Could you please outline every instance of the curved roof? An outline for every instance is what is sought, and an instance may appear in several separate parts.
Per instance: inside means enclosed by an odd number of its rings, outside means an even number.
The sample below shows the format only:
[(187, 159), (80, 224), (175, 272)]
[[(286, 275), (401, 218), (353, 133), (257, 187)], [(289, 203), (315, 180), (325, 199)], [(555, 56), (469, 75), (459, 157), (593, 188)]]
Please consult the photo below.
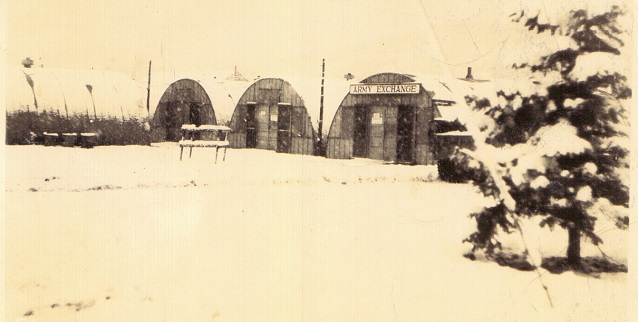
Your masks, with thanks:
[[(428, 75), (424, 74), (416, 75), (401, 73), (379, 73), (365, 77), (359, 81), (349, 81), (344, 78), (326, 78), (324, 82), (324, 123), (324, 131), (328, 131), (334, 117), (343, 100), (349, 93), (350, 84), (363, 83), (375, 76), (385, 74), (396, 74), (405, 76), (406, 82), (412, 82), (421, 83), (423, 88), (433, 94), (433, 100), (443, 101), (439, 105), (439, 115), (441, 119), (451, 121), (458, 119), (461, 123), (466, 124), (473, 121), (474, 115), (466, 103), (465, 96), (472, 95), (477, 92), (490, 92), (486, 89), (492, 84), (470, 82), (447, 76)], [(321, 96), (321, 78), (288, 78), (282, 79), (289, 83), (302, 98), (312, 122), (314, 129), (318, 129), (318, 124)]]
[[(295, 77), (290, 78), (274, 77), (267, 78), (277, 78), (289, 83), (301, 98), (311, 119), (313, 129), (318, 130), (318, 124), (320, 111), (321, 91), (321, 83), (322, 81), (320, 77), (307, 77), (303, 78)], [(332, 78), (326, 78), (324, 81), (324, 100), (323, 104), (324, 108), (323, 118), (324, 118), (323, 127), (326, 132), (329, 128), (330, 124), (341, 102), (349, 90), (349, 86), (352, 82), (344, 79)]]
[(175, 82), (182, 79), (190, 79), (195, 81), (203, 87), (207, 94), (212, 104), (218, 122), (230, 121), (236, 104), (244, 92), (252, 83), (250, 82), (227, 80), (226, 74), (216, 73), (209, 73), (201, 75), (195, 75), (191, 73), (184, 74), (162, 75), (152, 76), (151, 83), (151, 90), (149, 103), (150, 111), (150, 116), (154, 115), (161, 98), (165, 91)]
[[(148, 116), (145, 105), (146, 95), (146, 90), (144, 85), (125, 75), (107, 71), (40, 68), (10, 68), (8, 73), (6, 110), (10, 112), (21, 110), (35, 110), (34, 95), (38, 103), (38, 111), (58, 112), (62, 115), (86, 114), (87, 112), (92, 117), (94, 113), (93, 104), (95, 102), (95, 111), (98, 116), (107, 117), (144, 118)], [(33, 83), (33, 91), (29, 84)]]

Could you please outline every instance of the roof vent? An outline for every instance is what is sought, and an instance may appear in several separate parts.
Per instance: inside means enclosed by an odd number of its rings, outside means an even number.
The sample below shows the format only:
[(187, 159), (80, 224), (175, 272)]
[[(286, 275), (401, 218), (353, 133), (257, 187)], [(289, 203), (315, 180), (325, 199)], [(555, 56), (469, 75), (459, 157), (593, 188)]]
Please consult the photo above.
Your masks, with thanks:
[(473, 79), (472, 71), (472, 67), (468, 67), (467, 70), (467, 74), (465, 78), (468, 79)]

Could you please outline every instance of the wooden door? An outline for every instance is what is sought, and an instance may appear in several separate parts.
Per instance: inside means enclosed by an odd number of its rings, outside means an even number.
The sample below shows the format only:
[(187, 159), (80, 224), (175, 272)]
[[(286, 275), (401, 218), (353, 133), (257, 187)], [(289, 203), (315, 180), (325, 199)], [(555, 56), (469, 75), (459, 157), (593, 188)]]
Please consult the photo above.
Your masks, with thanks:
[(278, 104), (278, 116), (277, 127), (278, 131), (277, 136), (277, 145), (276, 150), (277, 152), (288, 153), (290, 152), (291, 144), (291, 105), (287, 104)]
[(414, 161), (414, 150), (413, 146), (414, 134), (415, 108), (412, 106), (399, 106), (397, 118), (397, 142), (396, 147), (397, 163), (408, 163), (412, 164)]
[(275, 149), (270, 147), (271, 135), (271, 115), (270, 117), (271, 109), (271, 105), (262, 103), (261, 104), (257, 104), (255, 116), (256, 121), (257, 125), (257, 142), (256, 147), (260, 149)]
[(192, 101), (189, 105), (189, 124), (196, 124), (194, 125), (199, 126), (202, 124), (201, 120), (200, 107), (197, 103), (193, 102)]
[(175, 101), (170, 101), (166, 103), (166, 112), (164, 120), (164, 124), (166, 132), (165, 141), (178, 141), (181, 137), (181, 117), (179, 109)]
[(353, 130), (353, 157), (361, 157), (365, 158), (368, 157), (369, 137), (369, 119), (367, 111), (367, 107), (362, 105), (358, 105), (354, 107)]
[(370, 106), (368, 110), (369, 114), (369, 140), (370, 142), (368, 154), (368, 158), (380, 160), (384, 160), (384, 143), (385, 131), (384, 127), (385, 119), (385, 106)]
[(256, 104), (248, 104), (246, 107), (246, 117), (245, 115), (246, 123), (246, 148), (257, 148), (257, 134), (258, 128), (257, 130), (256, 109)]

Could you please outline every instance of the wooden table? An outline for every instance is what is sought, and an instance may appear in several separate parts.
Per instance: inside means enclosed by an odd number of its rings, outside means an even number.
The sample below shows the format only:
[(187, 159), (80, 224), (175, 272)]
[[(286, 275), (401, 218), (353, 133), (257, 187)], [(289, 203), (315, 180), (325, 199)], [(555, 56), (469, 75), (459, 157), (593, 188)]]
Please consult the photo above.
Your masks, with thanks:
[(223, 161), (225, 161), (226, 150), (229, 145), (227, 138), (227, 134), (231, 130), (229, 127), (217, 125), (203, 125), (197, 126), (193, 124), (185, 124), (181, 126), (182, 138), (179, 142), (180, 150), (180, 160), (181, 162), (184, 147), (190, 148), (189, 159), (192, 155), (192, 151), (194, 147), (210, 147), (216, 149), (215, 163), (217, 163), (219, 149), (223, 148), (224, 150)]

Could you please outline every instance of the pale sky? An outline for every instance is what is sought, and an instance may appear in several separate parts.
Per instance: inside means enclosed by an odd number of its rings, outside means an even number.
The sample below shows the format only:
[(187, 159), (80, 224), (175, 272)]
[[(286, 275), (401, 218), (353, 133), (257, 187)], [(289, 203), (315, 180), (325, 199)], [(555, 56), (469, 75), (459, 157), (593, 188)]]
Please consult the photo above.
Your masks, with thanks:
[(231, 1), (197, 0), (168, 1), (162, 0), (8, 0), (8, 50), (6, 58), (8, 66), (19, 66), (21, 60), (28, 56), (46, 67), (112, 70), (130, 75), (145, 82), (149, 59), (153, 61), (153, 72), (169, 73), (173, 70), (185, 72), (231, 71), (235, 65), (248, 77), (321, 77), (321, 58), (326, 58), (327, 77), (340, 77), (349, 72), (356, 76), (355, 81), (378, 72), (400, 72), (418, 74), (439, 74), (450, 72), (456, 77), (464, 77), (467, 66), (473, 66), (475, 78), (491, 78), (499, 68), (499, 53), (512, 24), (507, 17), (517, 7), (517, 1), (497, 0), (451, 0), (443, 1), (421, 0), (389, 1), (367, 0), (247, 0)]

